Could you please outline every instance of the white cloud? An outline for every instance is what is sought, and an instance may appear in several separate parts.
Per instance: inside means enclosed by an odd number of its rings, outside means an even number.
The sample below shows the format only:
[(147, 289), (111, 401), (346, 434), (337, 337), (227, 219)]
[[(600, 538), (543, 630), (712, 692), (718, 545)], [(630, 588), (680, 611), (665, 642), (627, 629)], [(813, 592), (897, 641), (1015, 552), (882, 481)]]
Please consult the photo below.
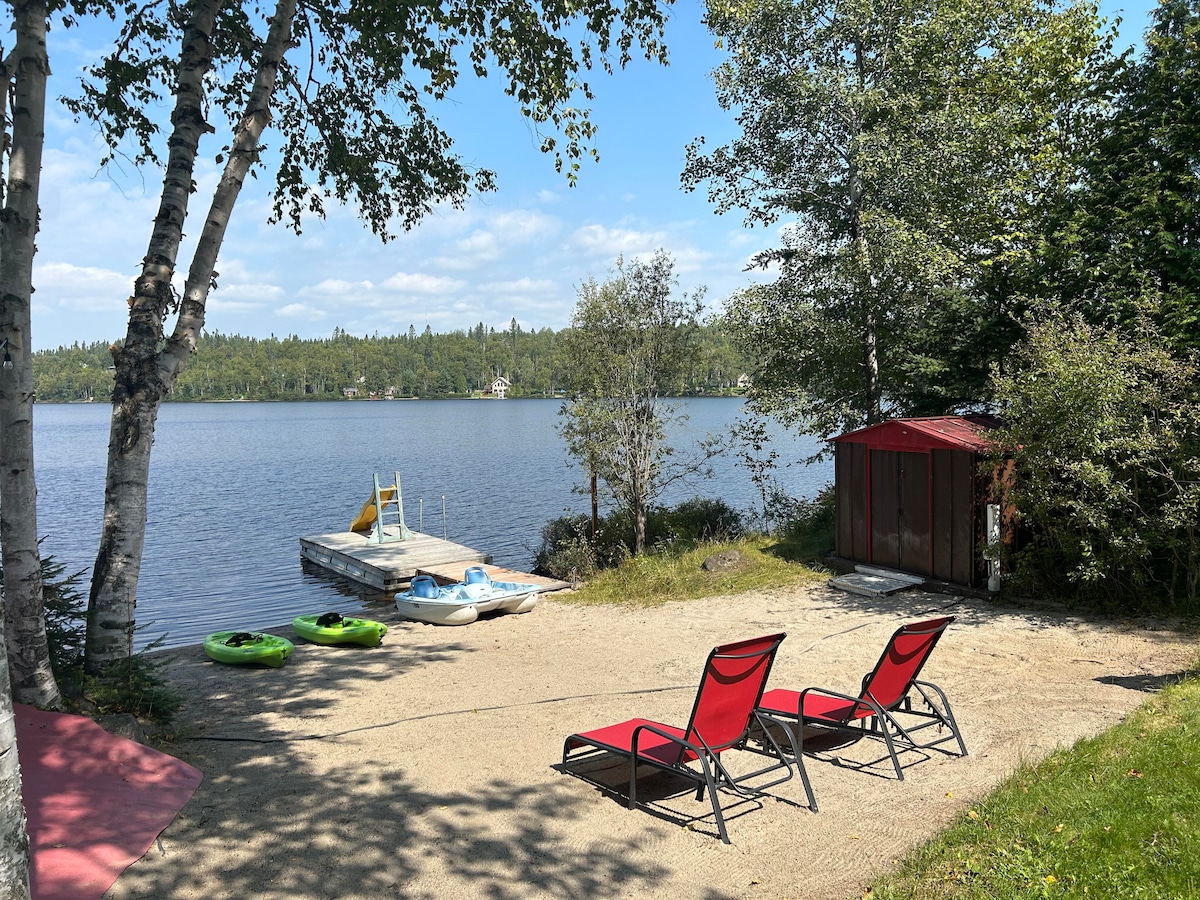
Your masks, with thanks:
[(702, 251), (690, 244), (684, 244), (667, 248), (667, 252), (675, 262), (675, 271), (679, 274), (703, 274), (709, 267), (711, 256), (708, 252)]
[(595, 256), (613, 258), (619, 255), (628, 256), (652, 252), (665, 243), (665, 235), (662, 231), (648, 232), (619, 228), (610, 228), (597, 224), (590, 224), (577, 229), (570, 237), (570, 245), (580, 251)]
[(82, 267), (64, 263), (50, 263), (34, 267), (33, 278), (36, 300), (47, 307), (82, 312), (106, 312), (114, 309), (127, 310), (126, 300), (131, 295), (133, 287), (133, 276), (97, 267)]
[(560, 290), (558, 286), (554, 281), (546, 279), (521, 278), (513, 281), (503, 281), (487, 283), (481, 286), (483, 290), (499, 294), (518, 294), (541, 293)]
[(248, 282), (250, 283), (235, 283), (223, 284), (211, 294), (211, 301), (229, 304), (236, 301), (263, 302), (269, 302), (276, 301), (285, 296), (286, 292), (282, 287), (272, 284)]
[(561, 221), (555, 217), (531, 210), (518, 209), (494, 214), (488, 217), (488, 222), (500, 241), (508, 246), (538, 240), (544, 240), (558, 233), (561, 229)]
[(492, 261), (500, 257), (499, 243), (495, 234), (489, 231), (477, 230), (468, 237), (456, 242), (456, 247), (460, 252), (461, 256), (470, 258), (477, 262), (484, 261)]
[(206, 305), (206, 313), (220, 315), (249, 314), (261, 312), (266, 307), (283, 299), (286, 295), (286, 291), (278, 285), (258, 282), (238, 282), (226, 283), (222, 282), (218, 290), (211, 293)]
[(275, 310), (276, 315), (288, 318), (303, 318), (311, 320), (320, 320), (325, 319), (327, 315), (325, 311), (303, 303), (292, 303)]
[(360, 296), (374, 291), (374, 285), (369, 281), (351, 282), (340, 279), (326, 279), (316, 284), (301, 288), (298, 292), (299, 296), (308, 297), (341, 298), (346, 297)]
[(381, 283), (379, 288), (400, 292), (426, 294), (444, 294), (463, 289), (467, 285), (463, 281), (441, 276), (437, 276), (420, 273), (413, 273), (397, 272)]

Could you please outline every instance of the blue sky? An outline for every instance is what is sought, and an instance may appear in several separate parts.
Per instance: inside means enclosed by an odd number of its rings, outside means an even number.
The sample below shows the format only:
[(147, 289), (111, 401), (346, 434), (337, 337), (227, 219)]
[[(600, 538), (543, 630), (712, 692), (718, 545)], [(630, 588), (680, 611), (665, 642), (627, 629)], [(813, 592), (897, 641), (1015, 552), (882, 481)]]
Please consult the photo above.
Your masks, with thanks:
[[(524, 329), (565, 327), (576, 300), (576, 287), (590, 276), (603, 279), (620, 253), (629, 257), (664, 248), (674, 257), (683, 290), (706, 286), (708, 306), (717, 310), (729, 294), (763, 276), (744, 271), (748, 258), (775, 241), (771, 231), (744, 228), (738, 215), (715, 216), (702, 190), (688, 194), (679, 187), (686, 145), (701, 134), (713, 147), (735, 136), (734, 122), (716, 103), (710, 73), (722, 58), (701, 22), (702, 5), (694, 0), (679, 0), (667, 29), (671, 63), (666, 69), (640, 60), (611, 76), (592, 77), (599, 164), (585, 163), (575, 189), (556, 172), (516, 107), (494, 84), (469, 85), (437, 113), (467, 162), (497, 171), (499, 191), (470, 200), (465, 210), (440, 209), (415, 230), (385, 245), (368, 232), (348, 209), (331, 210), (328, 220), (309, 219), (299, 237), (282, 225), (268, 226), (268, 179), (249, 180), (238, 202), (218, 263), (219, 287), (210, 297), (206, 322), (210, 330), (254, 336), (324, 337), (337, 326), (353, 334), (393, 334), (428, 325), (438, 333), (482, 323), (503, 330), (514, 316)], [(34, 273), (33, 348), (122, 338), (129, 294), (149, 237), (162, 175), (156, 170), (98, 169), (101, 152), (88, 125), (75, 123), (58, 102), (50, 103), (42, 184), (42, 215)], [(72, 92), (77, 72), (106, 48), (99, 31), (54, 29), (50, 34), (51, 98)], [(218, 134), (202, 147), (192, 214), (206, 208), (218, 173), (211, 159), (225, 138)], [(1105, 16), (1124, 11), (1123, 42), (1136, 40), (1146, 26), (1151, 0), (1101, 5)], [(186, 269), (192, 245), (185, 243), (179, 268)]]

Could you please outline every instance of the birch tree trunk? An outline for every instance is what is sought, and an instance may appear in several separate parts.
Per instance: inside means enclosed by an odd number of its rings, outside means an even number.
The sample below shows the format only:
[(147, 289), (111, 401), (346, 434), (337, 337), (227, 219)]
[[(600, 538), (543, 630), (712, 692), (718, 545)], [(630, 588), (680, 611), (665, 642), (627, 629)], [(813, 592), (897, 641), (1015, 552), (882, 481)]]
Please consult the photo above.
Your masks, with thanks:
[(875, 307), (878, 297), (875, 288), (875, 278), (872, 272), (871, 249), (863, 230), (864, 181), (856, 165), (852, 164), (848, 191), (849, 235), (855, 266), (858, 300), (862, 315), (862, 347), (863, 385), (867, 426), (882, 421), (882, 388), (878, 352), (878, 319)]
[(863, 328), (863, 340), (864, 364), (867, 404), (865, 425), (879, 424), (883, 419), (882, 410), (882, 386), (879, 365), (877, 340), (878, 332), (877, 316), (875, 311), (868, 303)]
[(135, 282), (125, 343), (113, 348), (115, 376), (101, 538), (91, 580), (85, 643), (85, 670), (97, 675), (108, 663), (131, 655), (136, 592), (145, 532), (149, 458), (158, 407), (167, 390), (158, 365), (158, 348), (163, 336), (163, 319), (175, 302), (171, 283), (186, 218), (195, 162), (202, 133), (213, 130), (204, 119), (202, 78), (212, 64), (211, 37), (219, 0), (199, 0), (184, 31), (168, 159), (160, 203), (141, 274)]
[(297, 0), (279, 0), (259, 62), (257, 76), (220, 181), (214, 195), (189, 272), (174, 333), (164, 340), (163, 320), (175, 304), (171, 283), (180, 244), (200, 136), (211, 129), (204, 120), (202, 77), (211, 64), (211, 38), (217, 0), (199, 0), (185, 33), (169, 157), (162, 199), (142, 273), (135, 284), (126, 342), (113, 351), (116, 370), (102, 533), (89, 596), (85, 669), (92, 673), (132, 654), (136, 593), (144, 543), (150, 457), (157, 414), (162, 401), (191, 357), (204, 321), (205, 306), (228, 221), (244, 179), (256, 157), (259, 137), (270, 120), (269, 106), (281, 60), (288, 49)]
[[(0, 772), (0, 899), (30, 900), (28, 843), (13, 711), (13, 688), (21, 686), (23, 695), (52, 707), (62, 702), (50, 670), (42, 606), (41, 565), (37, 542), (36, 503), (32, 446), (32, 375), (29, 343), (31, 280), (43, 138), (46, 85), (49, 69), (45, 40), (47, 9), (45, 0), (23, 0), (12, 4), (16, 43), (11, 63), (6, 60), (0, 88), (7, 97), (10, 82), (15, 75), (12, 116), (13, 129), (6, 183), (5, 207), (0, 220), (0, 339), (4, 339), (4, 368), (0, 368), (0, 538), (6, 582), (3, 638), (0, 648)], [(19, 686), (9, 677), (9, 653), (3, 649), (11, 639), (16, 645)]]
[(5, 65), (4, 91), (13, 83), (12, 130), (7, 171), (5, 205), (0, 217), (0, 344), (4, 349), (0, 381), (0, 561), (4, 575), (4, 618), (11, 691), (15, 700), (45, 708), (61, 706), (61, 696), (51, 668), (45, 628), (40, 555), (38, 545), (32, 417), (34, 397), (30, 340), (30, 306), (44, 129), (46, 95), (49, 67), (46, 46), (46, 0), (23, 0), (12, 5), (17, 38), (11, 62)]

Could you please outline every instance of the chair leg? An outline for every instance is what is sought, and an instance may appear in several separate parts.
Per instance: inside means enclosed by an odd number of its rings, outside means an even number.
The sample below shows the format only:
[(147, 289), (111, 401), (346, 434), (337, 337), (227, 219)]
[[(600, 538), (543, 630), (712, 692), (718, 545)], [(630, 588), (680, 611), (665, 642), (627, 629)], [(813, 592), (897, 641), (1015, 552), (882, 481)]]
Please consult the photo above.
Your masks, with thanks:
[(945, 706), (945, 716), (960, 748), (961, 756), (967, 756), (968, 752), (956, 721), (948, 704)]
[(898, 781), (904, 781), (904, 775), (897, 754), (894, 741), (886, 721), (879, 721), (879, 732), (883, 737), (890, 756), (893, 763)]
[(637, 768), (637, 759), (636, 755), (630, 755), (630, 777), (627, 808), (633, 811), (636, 807), (636, 790)]
[[(806, 769), (803, 758), (803, 725), (801, 721), (797, 721), (794, 727), (786, 722), (780, 723), (788, 737), (796, 767), (800, 775), (806, 794), (810, 810), (815, 813), (819, 811), (814, 793)], [(764, 734), (770, 735), (764, 727)]]
[(700, 761), (706, 785), (701, 786), (701, 792), (706, 786), (711, 802), (720, 838), (724, 844), (731, 844), (718, 798), (717, 786), (711, 772), (707, 759), (701, 756)]
[(810, 810), (816, 814), (818, 808), (803, 758), (803, 724), (798, 722), (794, 734), (791, 728), (786, 729), (793, 748), (795, 762), (805, 790)]

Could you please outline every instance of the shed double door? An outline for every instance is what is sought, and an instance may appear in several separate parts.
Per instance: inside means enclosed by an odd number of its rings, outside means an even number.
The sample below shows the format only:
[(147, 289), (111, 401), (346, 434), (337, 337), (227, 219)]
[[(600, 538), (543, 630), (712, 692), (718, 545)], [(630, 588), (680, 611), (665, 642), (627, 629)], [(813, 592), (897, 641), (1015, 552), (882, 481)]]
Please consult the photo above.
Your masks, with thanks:
[(929, 454), (874, 449), (870, 451), (871, 559), (873, 564), (928, 576), (930, 572), (930, 555)]

